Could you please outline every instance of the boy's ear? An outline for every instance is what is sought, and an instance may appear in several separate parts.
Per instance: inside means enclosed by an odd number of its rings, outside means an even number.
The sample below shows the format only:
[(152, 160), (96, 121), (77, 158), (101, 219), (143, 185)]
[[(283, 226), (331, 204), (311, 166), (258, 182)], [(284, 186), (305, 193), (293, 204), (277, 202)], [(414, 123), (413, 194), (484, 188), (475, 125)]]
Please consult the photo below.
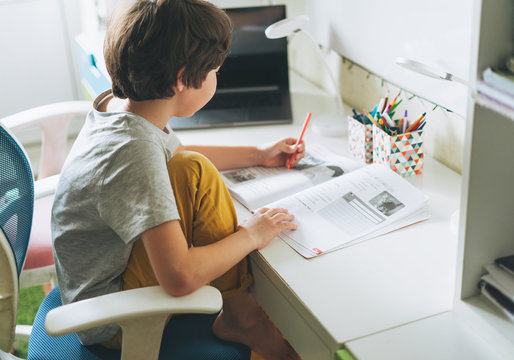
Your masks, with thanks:
[(185, 87), (184, 83), (182, 82), (182, 78), (185, 68), (186, 67), (183, 67), (178, 71), (177, 76), (176, 90), (179, 92), (181, 92)]

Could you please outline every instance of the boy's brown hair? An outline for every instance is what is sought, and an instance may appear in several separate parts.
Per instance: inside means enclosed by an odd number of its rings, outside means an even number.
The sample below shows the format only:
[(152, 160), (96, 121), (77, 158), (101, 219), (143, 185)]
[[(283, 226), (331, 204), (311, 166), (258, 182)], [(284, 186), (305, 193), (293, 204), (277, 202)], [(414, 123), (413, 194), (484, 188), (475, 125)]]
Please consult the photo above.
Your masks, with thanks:
[(172, 97), (175, 93), (173, 88), (177, 83), (177, 73), (184, 68), (181, 80), (186, 87), (199, 88), (209, 72), (222, 64), (229, 50), (231, 39), (231, 23), (227, 15), (213, 4), (200, 0), (138, 0), (134, 5), (112, 18), (108, 25), (104, 46), (104, 54), (106, 66), (111, 78), (113, 95), (120, 98), (127, 98), (138, 101)]

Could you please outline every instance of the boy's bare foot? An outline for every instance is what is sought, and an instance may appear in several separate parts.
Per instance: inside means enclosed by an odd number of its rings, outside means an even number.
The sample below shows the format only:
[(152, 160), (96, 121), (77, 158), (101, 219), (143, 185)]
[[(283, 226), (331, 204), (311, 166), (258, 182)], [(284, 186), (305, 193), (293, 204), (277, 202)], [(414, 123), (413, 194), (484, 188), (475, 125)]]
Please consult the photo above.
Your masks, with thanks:
[(241, 343), (247, 345), (253, 351), (267, 360), (299, 360), (300, 357), (287, 341), (282, 337), (276, 328), (263, 311), (249, 292), (243, 292), (224, 300), (223, 310), (213, 324), (213, 331), (215, 335), (221, 339)]

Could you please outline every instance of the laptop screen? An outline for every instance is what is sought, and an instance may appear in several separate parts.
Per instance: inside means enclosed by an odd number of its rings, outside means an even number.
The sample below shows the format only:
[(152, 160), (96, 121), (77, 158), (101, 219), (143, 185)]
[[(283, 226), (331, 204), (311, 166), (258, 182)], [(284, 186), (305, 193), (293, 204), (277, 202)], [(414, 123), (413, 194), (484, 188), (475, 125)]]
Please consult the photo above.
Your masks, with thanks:
[(233, 88), (253, 88), (261, 86), (277, 86), (281, 83), (287, 82), (287, 39), (270, 39), (266, 38), (264, 31), (268, 26), (280, 20), (285, 18), (285, 6), (276, 6), (243, 8), (225, 9), (231, 19), (233, 26), (231, 51), (219, 71), (218, 80), (218, 92)]

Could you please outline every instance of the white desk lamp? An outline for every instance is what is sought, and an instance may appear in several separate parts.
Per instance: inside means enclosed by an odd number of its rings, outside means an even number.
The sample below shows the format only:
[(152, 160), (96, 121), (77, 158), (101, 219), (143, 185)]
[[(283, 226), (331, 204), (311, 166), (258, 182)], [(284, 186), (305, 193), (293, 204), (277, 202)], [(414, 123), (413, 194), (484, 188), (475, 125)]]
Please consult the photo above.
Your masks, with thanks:
[(275, 39), (294, 36), (295, 34), (302, 33), (308, 37), (313, 43), (326, 68), (334, 87), (337, 99), (337, 109), (335, 112), (318, 115), (313, 118), (312, 126), (313, 130), (324, 135), (333, 136), (341, 136), (347, 134), (347, 114), (345, 114), (341, 97), (338, 85), (334, 75), (331, 70), (318, 44), (308, 32), (304, 30), (309, 22), (309, 18), (305, 15), (294, 17), (281, 20), (267, 27), (265, 33), (266, 37), (270, 39)]

